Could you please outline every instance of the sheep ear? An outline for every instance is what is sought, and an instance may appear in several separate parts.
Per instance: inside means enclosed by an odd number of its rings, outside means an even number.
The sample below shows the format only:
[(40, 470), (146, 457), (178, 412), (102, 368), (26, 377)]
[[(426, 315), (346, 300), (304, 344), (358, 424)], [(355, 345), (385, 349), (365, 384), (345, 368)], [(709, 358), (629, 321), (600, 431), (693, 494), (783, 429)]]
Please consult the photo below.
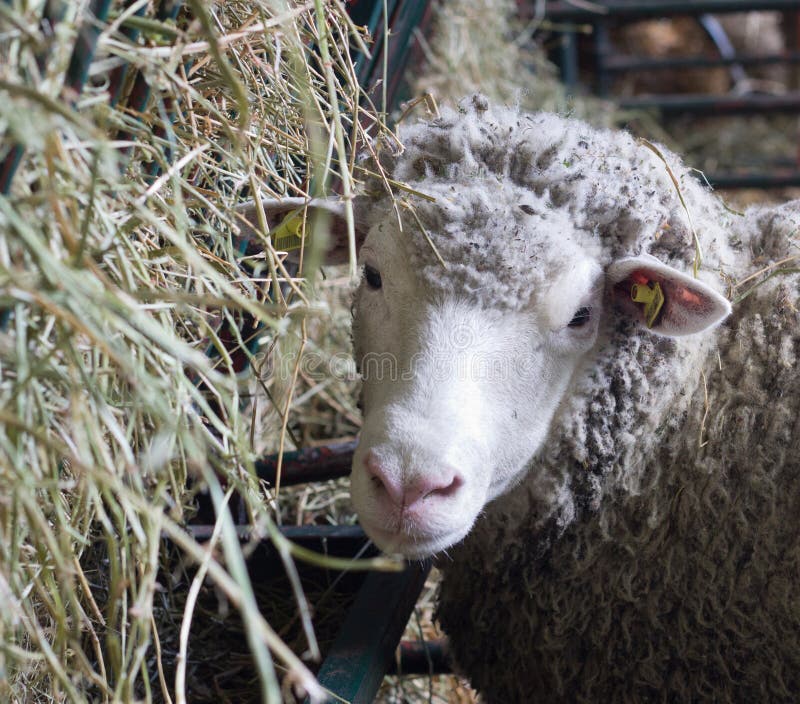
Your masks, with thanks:
[[(302, 241), (300, 236), (303, 213), (307, 213), (306, 236), (316, 236), (326, 232), (328, 236), (325, 245), (325, 264), (338, 264), (347, 262), (349, 257), (346, 217), (344, 204), (338, 199), (319, 199), (287, 198), (283, 199), (265, 198), (261, 201), (269, 229), (273, 235), (273, 244), (277, 250), (287, 251), (289, 260), (298, 259)], [(236, 210), (240, 217), (238, 221), (244, 237), (252, 237), (260, 230), (257, 204), (251, 201), (238, 206)], [(365, 229), (354, 208), (356, 245), (357, 251), (363, 242), (365, 235)], [(321, 227), (315, 227), (315, 218), (320, 218), (325, 224)]]
[(610, 265), (607, 276), (614, 300), (622, 311), (656, 334), (673, 337), (697, 333), (717, 325), (731, 313), (731, 306), (728, 300), (708, 285), (649, 256), (621, 258)]

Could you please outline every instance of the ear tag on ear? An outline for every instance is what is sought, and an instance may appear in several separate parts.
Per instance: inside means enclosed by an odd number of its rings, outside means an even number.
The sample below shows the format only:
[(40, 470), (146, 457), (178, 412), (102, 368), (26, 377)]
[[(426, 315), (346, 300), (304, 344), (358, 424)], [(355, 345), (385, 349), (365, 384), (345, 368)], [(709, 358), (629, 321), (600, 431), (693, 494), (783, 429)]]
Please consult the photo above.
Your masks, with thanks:
[(635, 302), (644, 304), (644, 312), (646, 323), (648, 328), (652, 328), (663, 306), (665, 299), (660, 284), (656, 281), (652, 286), (648, 284), (639, 284), (635, 283), (631, 285), (631, 299)]
[(298, 249), (302, 246), (302, 225), (303, 223), (302, 212), (294, 212), (284, 219), (271, 233), (273, 245), (276, 250), (289, 252)]

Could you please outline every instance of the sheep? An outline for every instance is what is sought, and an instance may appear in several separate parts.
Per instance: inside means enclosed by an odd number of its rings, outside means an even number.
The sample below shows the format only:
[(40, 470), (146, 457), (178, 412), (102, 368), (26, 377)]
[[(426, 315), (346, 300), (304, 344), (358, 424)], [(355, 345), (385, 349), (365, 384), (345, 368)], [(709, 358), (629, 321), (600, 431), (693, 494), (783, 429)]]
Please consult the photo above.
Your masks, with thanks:
[[(800, 410), (798, 284), (795, 280), (773, 280), (755, 290), (714, 334), (715, 344), (703, 357), (654, 388), (642, 387), (653, 378), (647, 362), (656, 357), (671, 376), (674, 349), (653, 347), (643, 338), (621, 367), (597, 380), (609, 385), (606, 395), (598, 384), (578, 384), (525, 483), (489, 507), (467, 540), (453, 550), (441, 589), (438, 616), (450, 637), (455, 659), (490, 702), (796, 701), (800, 690), (800, 452)], [(800, 205), (795, 203), (774, 211), (754, 210), (730, 230), (744, 261), (754, 254), (766, 266), (783, 259), (800, 226)], [(573, 472), (569, 499), (552, 512), (537, 495), (535, 473), (560, 471)], [(617, 423), (633, 402), (634, 408), (660, 406), (658, 414), (634, 429)], [(612, 445), (595, 454), (575, 438), (590, 437), (598, 420), (591, 412), (604, 413), (602, 432)], [(640, 380), (617, 373), (626, 369), (643, 376)], [(760, 267), (743, 263), (740, 273)]]
[(795, 371), (800, 347), (798, 260), (800, 202), (738, 214), (727, 208), (672, 152), (622, 132), (596, 129), (572, 118), (491, 106), (479, 95), (434, 119), (402, 128), (403, 152), (383, 154), (381, 166), (407, 188), (403, 208), (373, 186), (357, 204), (364, 276), (354, 297), (353, 343), (361, 374), (364, 423), (351, 472), (351, 495), (365, 531), (380, 548), (414, 559), (436, 554), (443, 572), (438, 614), (459, 667), (490, 702), (793, 701), (800, 691), (800, 417), (800, 379)]

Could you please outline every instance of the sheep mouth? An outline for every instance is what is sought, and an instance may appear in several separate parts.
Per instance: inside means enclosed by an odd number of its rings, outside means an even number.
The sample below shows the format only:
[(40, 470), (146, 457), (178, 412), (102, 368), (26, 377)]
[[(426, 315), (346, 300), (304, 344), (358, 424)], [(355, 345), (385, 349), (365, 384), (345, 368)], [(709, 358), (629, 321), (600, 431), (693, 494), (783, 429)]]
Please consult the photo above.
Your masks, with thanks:
[(399, 554), (408, 559), (420, 559), (433, 556), (447, 549), (462, 540), (469, 531), (471, 525), (465, 525), (446, 532), (431, 532), (419, 530), (404, 529), (400, 526), (393, 530), (385, 528), (379, 528), (362, 522), (362, 526), (373, 543), (384, 552), (390, 554)]

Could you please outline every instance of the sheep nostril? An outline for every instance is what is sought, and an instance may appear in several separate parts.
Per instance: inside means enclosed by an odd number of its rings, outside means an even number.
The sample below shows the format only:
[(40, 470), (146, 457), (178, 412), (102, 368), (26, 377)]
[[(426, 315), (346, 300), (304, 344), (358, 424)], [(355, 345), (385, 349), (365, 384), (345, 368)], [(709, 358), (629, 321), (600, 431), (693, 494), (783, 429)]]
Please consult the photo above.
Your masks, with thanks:
[(384, 482), (380, 477), (376, 475), (371, 475), (370, 480), (374, 487), (376, 491), (386, 493), (387, 490)]
[(455, 494), (463, 484), (464, 480), (457, 472), (453, 477), (449, 484), (437, 487), (433, 489), (422, 498), (427, 498), (428, 496), (435, 495), (441, 497), (449, 497)]
[(402, 506), (404, 498), (404, 488), (402, 482), (391, 473), (371, 450), (366, 456), (364, 460), (364, 465), (371, 483), (379, 495), (386, 496), (393, 505)]
[(402, 509), (419, 508), (425, 500), (450, 498), (455, 495), (464, 484), (463, 476), (454, 468), (445, 464), (433, 475), (421, 475), (408, 479), (391, 471), (371, 450), (365, 457), (363, 462), (369, 480), (374, 488), (376, 498), (389, 501), (392, 505)]
[(437, 498), (442, 499), (451, 497), (456, 494), (464, 482), (463, 478), (453, 467), (445, 466), (435, 475), (431, 477), (419, 477), (405, 489), (405, 505), (410, 508), (426, 500)]

